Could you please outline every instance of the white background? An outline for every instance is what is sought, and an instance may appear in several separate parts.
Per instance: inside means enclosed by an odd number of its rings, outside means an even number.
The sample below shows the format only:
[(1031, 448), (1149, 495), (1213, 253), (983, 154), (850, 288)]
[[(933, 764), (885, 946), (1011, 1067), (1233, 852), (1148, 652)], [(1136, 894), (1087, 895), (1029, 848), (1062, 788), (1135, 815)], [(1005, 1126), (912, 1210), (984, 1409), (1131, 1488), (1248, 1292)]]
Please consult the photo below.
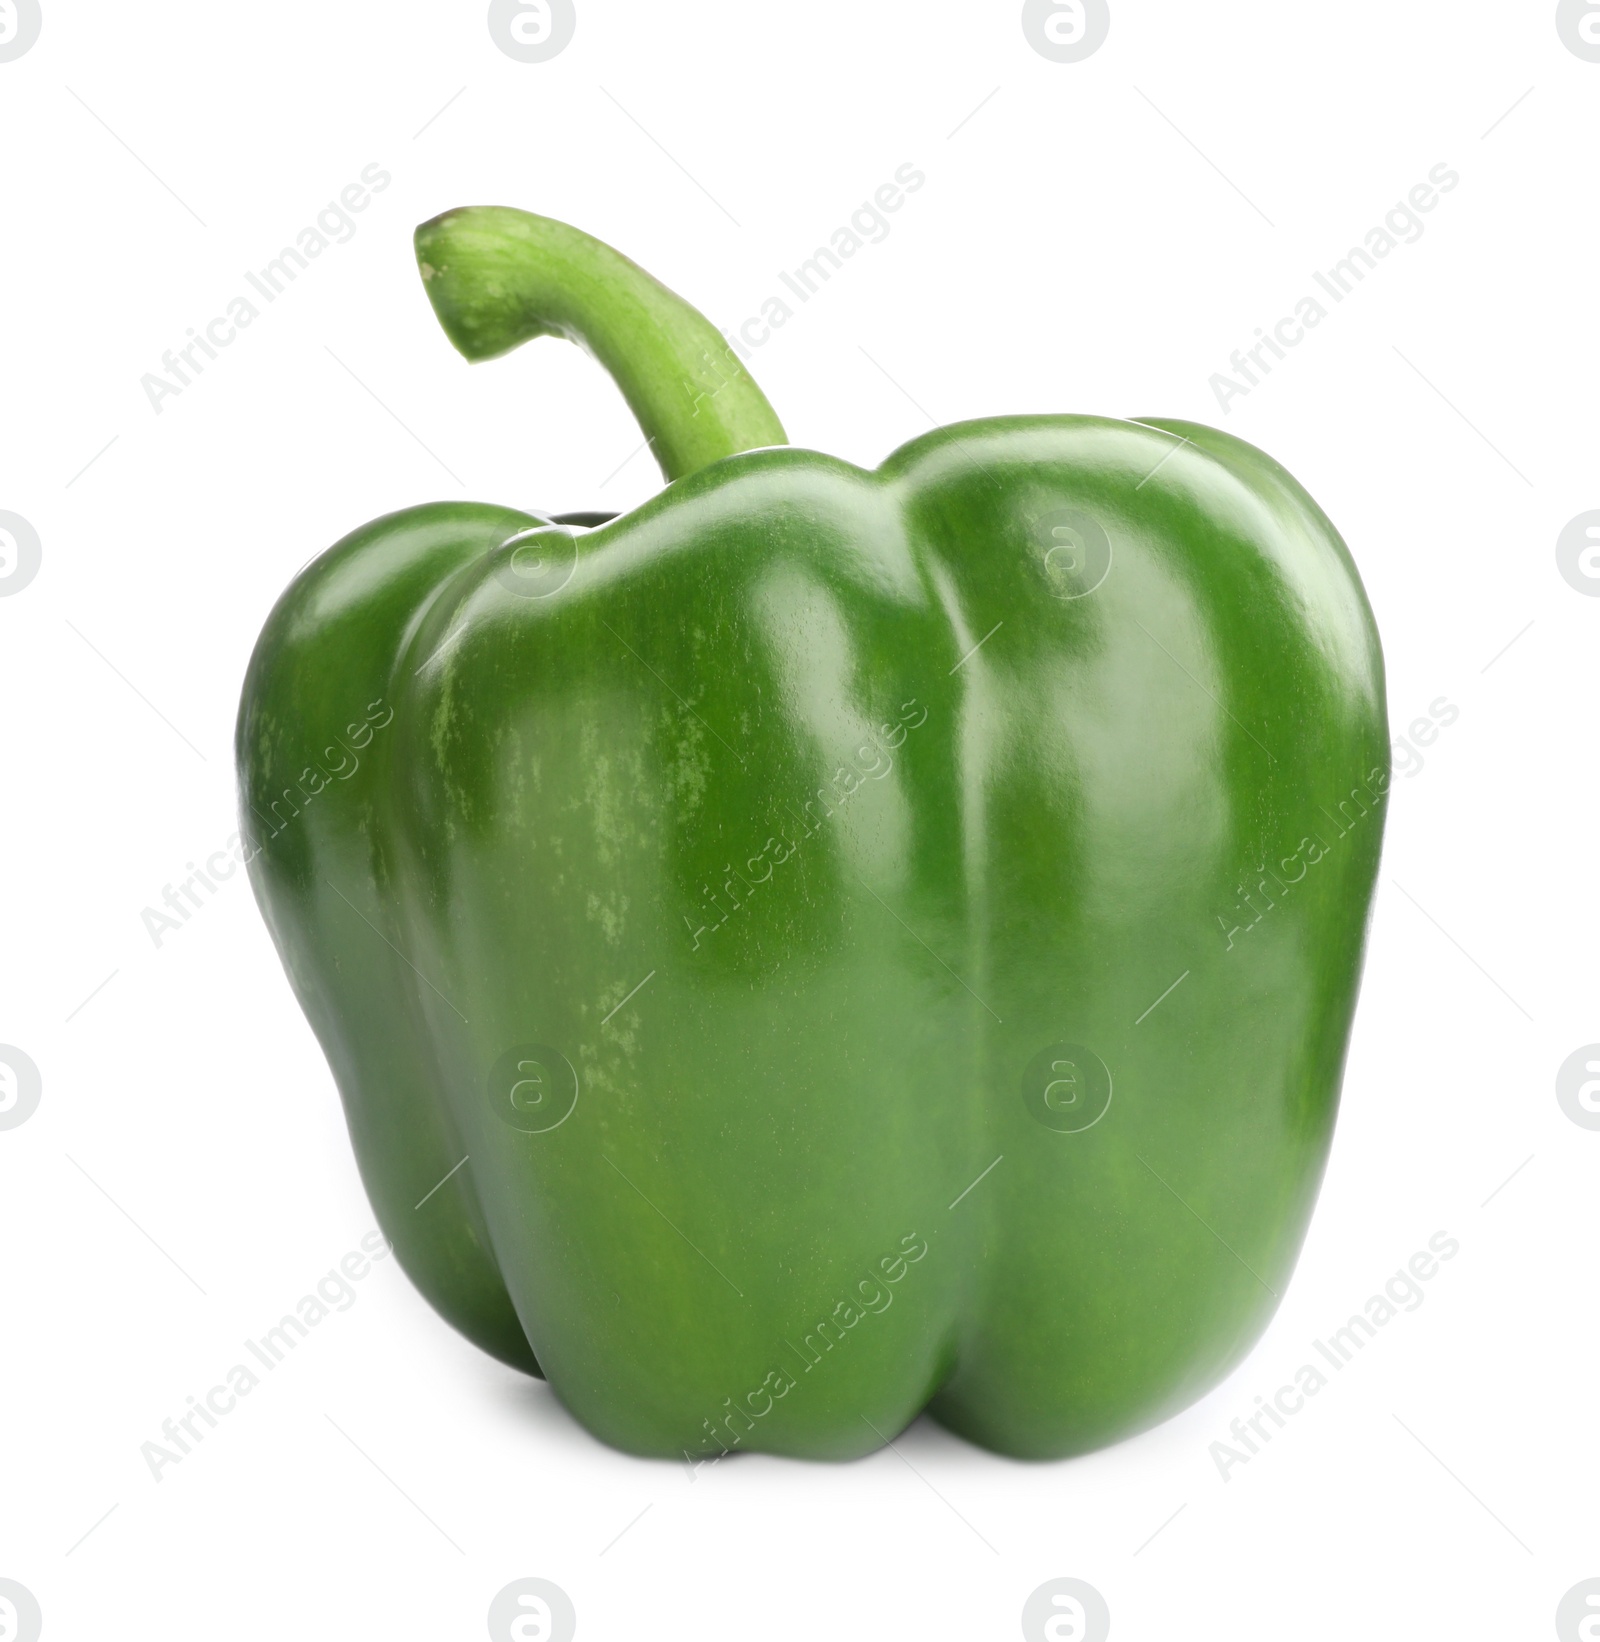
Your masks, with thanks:
[[(1084, 63), (1052, 64), (1028, 46), (1015, 5), (580, 1), (575, 41), (553, 62), (520, 65), (495, 48), (481, 6), (46, 2), (39, 44), (0, 70), (0, 507), (28, 518), (44, 543), (38, 578), (0, 606), (4, 804), (0, 1032), (42, 1068), (42, 1105), (0, 1143), (0, 1573), (34, 1592), (48, 1638), (473, 1638), (508, 1581), (540, 1575), (571, 1594), (582, 1638), (1015, 1637), (1027, 1594), (1058, 1575), (1096, 1586), (1119, 1639), (1548, 1636), (1561, 1594), (1600, 1571), (1595, 1374), (1600, 1140), (1557, 1106), (1556, 1069), (1600, 1032), (1594, 949), (1595, 654), (1600, 608), (1557, 574), (1557, 533), (1600, 500), (1594, 398), (1595, 162), (1600, 71), (1562, 46), (1551, 4), (1114, 0), (1110, 41)], [(244, 666), (268, 607), (305, 559), (374, 514), (458, 496), (555, 509), (631, 507), (659, 483), (616, 391), (579, 351), (553, 342), (471, 369), (446, 344), (423, 301), (408, 242), (414, 224), (456, 204), (507, 203), (572, 221), (622, 248), (725, 326), (739, 323), (906, 161), (928, 184), (751, 363), (794, 440), (870, 466), (933, 421), (1035, 410), (1178, 416), (1219, 423), (1282, 459), (1339, 524), (1359, 563), (1385, 640), (1395, 735), (1444, 696), (1460, 714), (1395, 788), (1366, 976), (1331, 1166), (1298, 1272), (1270, 1333), (1228, 1383), (1159, 1430), (1083, 1460), (1030, 1467), (990, 1457), (922, 1421), (889, 1450), (846, 1468), (749, 1458), (698, 1475), (607, 1451), (531, 1383), (456, 1338), (388, 1261), (189, 1457), (154, 1481), (140, 1452), (371, 1228), (330, 1075), (290, 993), (242, 875), (157, 950), (140, 913), (234, 832), (231, 727)], [(372, 161), (394, 184), (199, 380), (155, 415), (139, 383)], [(1222, 1480), (1209, 1449), (1440, 1229), (1462, 1252), (1261, 1454)], [(1441, 161), (1461, 185), (1259, 388), (1222, 413), (1208, 383)]]

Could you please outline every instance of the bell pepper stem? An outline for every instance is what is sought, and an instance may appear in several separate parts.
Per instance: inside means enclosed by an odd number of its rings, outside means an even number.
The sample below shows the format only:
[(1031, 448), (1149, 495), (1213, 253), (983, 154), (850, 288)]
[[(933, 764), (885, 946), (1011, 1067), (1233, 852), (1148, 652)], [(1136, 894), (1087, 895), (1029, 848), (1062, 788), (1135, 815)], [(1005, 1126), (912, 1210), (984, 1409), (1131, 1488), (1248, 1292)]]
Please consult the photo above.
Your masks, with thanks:
[(540, 335), (563, 336), (585, 348), (613, 377), (642, 428), (668, 482), (744, 450), (788, 443), (775, 412), (726, 339), (703, 315), (624, 256), (588, 234), (548, 218), (505, 207), (472, 207), (450, 211), (417, 228), (414, 243), (425, 290), (448, 338), (470, 362), (495, 358)]

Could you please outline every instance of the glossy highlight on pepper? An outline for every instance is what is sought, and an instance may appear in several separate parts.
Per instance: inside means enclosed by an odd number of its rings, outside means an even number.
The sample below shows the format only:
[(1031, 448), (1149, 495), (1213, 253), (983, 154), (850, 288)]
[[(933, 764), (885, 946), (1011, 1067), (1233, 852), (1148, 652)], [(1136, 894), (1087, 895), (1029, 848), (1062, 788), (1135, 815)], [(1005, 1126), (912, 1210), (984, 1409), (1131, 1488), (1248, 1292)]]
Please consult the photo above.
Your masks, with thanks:
[[(1331, 1143), (1390, 783), (1381, 647), (1353, 562), (1331, 523), (1281, 466), (1237, 438), (1185, 421), (1035, 414), (963, 423), (914, 439), (873, 470), (793, 446), (749, 373), (711, 323), (621, 255), (563, 223), (501, 208), (466, 208), (417, 230), (423, 284), (448, 337), (473, 361), (549, 334), (579, 342), (616, 378), (669, 484), (619, 519), (452, 501), (407, 509), (357, 530), (302, 571), (271, 613), (246, 676), (236, 751), (257, 900), (340, 1088), (364, 1182), (403, 1268), (442, 1315), (482, 1348), (548, 1382), (590, 1432), (625, 1451), (709, 1463), (738, 1450), (842, 1460), (876, 1449), (923, 1412), (986, 1448), (1035, 1460), (1082, 1453), (1150, 1426), (1215, 1386), (1262, 1332), (1292, 1272)], [(333, 748), (365, 728), (360, 761), (332, 780)]]

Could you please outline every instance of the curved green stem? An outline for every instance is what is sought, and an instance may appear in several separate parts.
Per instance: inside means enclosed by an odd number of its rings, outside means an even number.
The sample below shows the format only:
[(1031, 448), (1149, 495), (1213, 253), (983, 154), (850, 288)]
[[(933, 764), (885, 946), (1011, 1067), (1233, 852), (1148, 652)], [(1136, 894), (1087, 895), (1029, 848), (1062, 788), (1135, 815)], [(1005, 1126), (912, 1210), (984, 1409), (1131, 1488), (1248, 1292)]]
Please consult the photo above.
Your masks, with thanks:
[(700, 313), (621, 254), (585, 233), (551, 219), (509, 208), (475, 207), (450, 211), (415, 230), (416, 253), (425, 288), (440, 323), (456, 348), (470, 361), (494, 358), (539, 335), (562, 335), (590, 352), (617, 382), (669, 481), (736, 452), (788, 442), (777, 416), (724, 337)]

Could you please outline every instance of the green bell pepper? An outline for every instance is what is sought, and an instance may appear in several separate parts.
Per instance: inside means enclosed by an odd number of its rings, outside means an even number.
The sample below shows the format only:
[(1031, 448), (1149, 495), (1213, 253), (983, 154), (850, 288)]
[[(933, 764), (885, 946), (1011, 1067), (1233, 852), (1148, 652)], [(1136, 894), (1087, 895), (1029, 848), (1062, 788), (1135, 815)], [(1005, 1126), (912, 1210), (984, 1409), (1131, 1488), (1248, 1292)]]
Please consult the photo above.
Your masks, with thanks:
[(988, 1449), (1038, 1459), (1091, 1450), (1162, 1420), (1218, 1383), (1261, 1333), (1294, 1266), (1329, 1149), (1377, 867), (1390, 768), (1380, 641), (1352, 560), (1330, 522), (1285, 470), (1239, 439), (1193, 423), (1037, 414), (957, 424), (912, 440), (874, 471), (788, 444), (767, 401), (716, 329), (628, 260), (571, 227), (508, 209), (462, 209), (417, 230), (424, 287), (451, 341), (471, 361), (550, 333), (582, 343), (617, 379), (670, 483), (616, 520), (456, 502), (413, 507), (358, 529), (303, 570), (271, 613), (248, 670), (236, 735), (245, 832), (255, 891), (294, 988), (336, 1075), (365, 1185), (402, 1265), (436, 1310), (487, 1352), (540, 1375), (590, 1432), (628, 1452), (709, 1460), (738, 1449), (842, 1460), (875, 1449), (923, 1412)]

